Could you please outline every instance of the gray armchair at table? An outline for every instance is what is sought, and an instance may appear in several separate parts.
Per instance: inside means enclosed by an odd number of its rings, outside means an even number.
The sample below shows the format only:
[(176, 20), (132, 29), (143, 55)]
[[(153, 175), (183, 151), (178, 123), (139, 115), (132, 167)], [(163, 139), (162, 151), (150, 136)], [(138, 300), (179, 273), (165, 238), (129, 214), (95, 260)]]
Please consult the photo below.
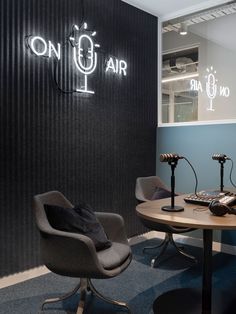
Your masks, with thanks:
[(103, 300), (116, 305), (122, 306), (130, 312), (128, 305), (126, 303), (116, 301), (106, 298), (99, 293), (92, 284), (91, 279), (95, 278), (104, 279), (114, 277), (118, 275), (126, 269), (130, 263), (132, 258), (131, 250), (126, 237), (123, 218), (119, 214), (100, 212), (95, 212), (96, 216), (103, 227), (108, 237), (112, 244), (110, 248), (98, 251), (96, 251), (93, 241), (88, 237), (81, 234), (62, 231), (54, 229), (49, 223), (44, 207), (45, 204), (55, 205), (67, 208), (72, 208), (73, 206), (69, 200), (61, 193), (57, 191), (52, 191), (33, 196), (33, 206), (35, 211), (36, 223), (40, 233), (40, 245), (43, 261), (47, 268), (53, 272), (60, 275), (80, 278), (80, 281), (73, 291), (61, 297), (45, 300), (42, 305), (41, 310), (47, 304), (63, 300), (73, 295), (80, 289), (80, 300), (76, 314), (83, 313), (84, 308), (86, 293), (91, 290), (95, 295)]
[[(173, 238), (173, 234), (183, 233), (193, 231), (193, 228), (188, 228), (166, 225), (159, 223), (140, 218), (143, 225), (147, 227), (148, 229), (163, 232), (165, 232), (165, 237), (161, 244), (155, 246), (145, 247), (143, 251), (151, 249), (161, 248), (160, 252), (153, 258), (151, 262), (151, 266), (153, 267), (157, 265), (160, 258), (166, 250), (169, 244), (171, 244), (176, 248), (177, 252), (194, 261), (196, 261), (195, 257), (185, 252), (179, 247), (175, 243)], [(136, 179), (135, 195), (137, 200), (141, 202), (152, 200), (154, 194), (157, 188), (161, 189), (160, 196), (159, 198), (170, 197), (170, 190), (161, 180), (158, 176), (149, 176), (147, 177), (140, 177)]]

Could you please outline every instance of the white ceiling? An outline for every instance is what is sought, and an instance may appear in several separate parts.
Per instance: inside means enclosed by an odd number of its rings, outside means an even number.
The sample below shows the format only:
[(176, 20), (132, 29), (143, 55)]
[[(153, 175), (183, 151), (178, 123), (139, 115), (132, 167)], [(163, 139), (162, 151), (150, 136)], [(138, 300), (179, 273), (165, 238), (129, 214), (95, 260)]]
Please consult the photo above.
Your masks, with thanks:
[[(172, 19), (193, 13), (195, 14), (199, 11), (213, 7), (219, 5), (231, 2), (233, 2), (229, 0), (121, 0), (138, 8), (154, 15), (160, 17), (161, 21), (168, 21)], [(231, 36), (227, 36), (229, 30), (236, 30), (236, 23), (235, 14), (232, 14), (232, 16), (228, 16), (224, 18), (219, 18), (213, 21), (209, 21), (206, 23), (201, 23), (194, 25), (190, 27), (190, 31), (198, 35), (214, 42), (226, 48), (236, 51), (236, 41), (233, 41)]]
[(138, 8), (150, 13), (161, 18), (165, 20), (177, 17), (183, 15), (199, 11), (210, 7), (229, 2), (229, 0), (121, 0)]
[[(236, 51), (236, 41), (232, 39), (231, 34), (232, 36), (232, 32), (236, 29), (236, 19), (235, 14), (231, 14), (233, 15), (229, 15), (210, 21), (206, 23), (200, 23), (189, 27), (189, 30), (198, 35), (209, 40), (214, 42), (219, 45), (227, 49), (234, 51)], [(227, 35), (230, 34), (230, 36)]]

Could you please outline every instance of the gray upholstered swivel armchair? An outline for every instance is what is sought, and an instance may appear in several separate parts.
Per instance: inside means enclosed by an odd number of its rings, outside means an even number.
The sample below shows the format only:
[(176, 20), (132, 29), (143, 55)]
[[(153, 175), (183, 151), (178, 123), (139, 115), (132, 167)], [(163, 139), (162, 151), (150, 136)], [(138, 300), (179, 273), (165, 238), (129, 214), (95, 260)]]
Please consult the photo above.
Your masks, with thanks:
[(82, 234), (60, 231), (52, 228), (48, 221), (44, 208), (44, 204), (56, 205), (67, 208), (72, 208), (73, 206), (70, 202), (64, 195), (57, 191), (51, 191), (46, 193), (34, 196), (33, 201), (33, 205), (36, 217), (36, 223), (40, 233), (40, 239), (41, 253), (44, 263), (48, 269), (57, 274), (65, 276), (80, 278), (80, 282), (74, 290), (61, 297), (45, 300), (42, 305), (41, 309), (43, 310), (44, 305), (53, 302), (61, 301), (73, 295), (80, 289), (80, 300), (77, 311), (77, 314), (83, 313), (86, 293), (88, 290), (92, 291), (95, 295), (107, 302), (125, 307), (129, 313), (130, 311), (126, 303), (116, 301), (106, 298), (99, 293), (92, 284), (91, 279), (96, 278), (104, 279), (113, 277), (118, 275), (126, 269), (131, 262), (132, 256), (125, 232), (123, 219), (119, 214), (96, 212), (96, 215), (103, 227), (109, 239), (112, 243), (111, 247), (100, 251), (96, 251), (93, 241), (88, 237)]
[[(147, 220), (143, 218), (140, 218), (142, 222), (148, 229), (158, 231), (165, 232), (165, 237), (163, 241), (158, 246), (145, 247), (143, 251), (150, 249), (155, 249), (161, 246), (161, 249), (159, 253), (156, 257), (152, 259), (151, 264), (152, 268), (158, 264), (159, 259), (163, 254), (167, 248), (168, 244), (172, 244), (180, 254), (184, 255), (184, 256), (196, 261), (195, 257), (192, 256), (183, 251), (181, 248), (176, 245), (173, 238), (173, 234), (179, 233), (183, 233), (195, 230), (194, 229), (174, 226), (166, 225), (156, 222)], [(143, 202), (151, 200), (157, 188), (161, 188), (165, 190), (170, 192), (170, 190), (161, 180), (158, 176), (150, 176), (146, 177), (141, 177), (137, 178), (136, 183), (135, 194), (136, 198), (139, 202)]]

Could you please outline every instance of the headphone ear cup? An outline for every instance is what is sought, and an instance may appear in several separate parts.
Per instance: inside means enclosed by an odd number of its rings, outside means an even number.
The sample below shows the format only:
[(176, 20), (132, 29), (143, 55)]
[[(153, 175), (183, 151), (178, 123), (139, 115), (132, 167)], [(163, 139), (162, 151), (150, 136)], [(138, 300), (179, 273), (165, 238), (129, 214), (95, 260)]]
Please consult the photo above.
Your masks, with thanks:
[(208, 206), (210, 210), (211, 210), (214, 205), (220, 202), (217, 202), (219, 201), (214, 200), (210, 202), (209, 206)]
[[(216, 200), (213, 201), (209, 204), (209, 208), (212, 213), (217, 216), (222, 216), (226, 214), (226, 213), (230, 213), (231, 212), (231, 208), (224, 204), (223, 204)], [(235, 213), (236, 215), (236, 211), (235, 209)]]
[(229, 214), (233, 214), (236, 215), (236, 208), (229, 208)]

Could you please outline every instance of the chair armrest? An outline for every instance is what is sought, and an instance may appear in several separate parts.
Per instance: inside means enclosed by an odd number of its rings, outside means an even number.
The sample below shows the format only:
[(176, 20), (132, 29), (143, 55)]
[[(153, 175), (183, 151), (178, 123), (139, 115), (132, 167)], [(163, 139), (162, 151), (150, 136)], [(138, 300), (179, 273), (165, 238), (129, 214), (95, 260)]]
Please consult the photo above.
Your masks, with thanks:
[(127, 236), (125, 230), (125, 226), (123, 217), (121, 215), (113, 213), (97, 212), (95, 212), (97, 218), (102, 225), (107, 236), (109, 240), (126, 244), (128, 244)]

